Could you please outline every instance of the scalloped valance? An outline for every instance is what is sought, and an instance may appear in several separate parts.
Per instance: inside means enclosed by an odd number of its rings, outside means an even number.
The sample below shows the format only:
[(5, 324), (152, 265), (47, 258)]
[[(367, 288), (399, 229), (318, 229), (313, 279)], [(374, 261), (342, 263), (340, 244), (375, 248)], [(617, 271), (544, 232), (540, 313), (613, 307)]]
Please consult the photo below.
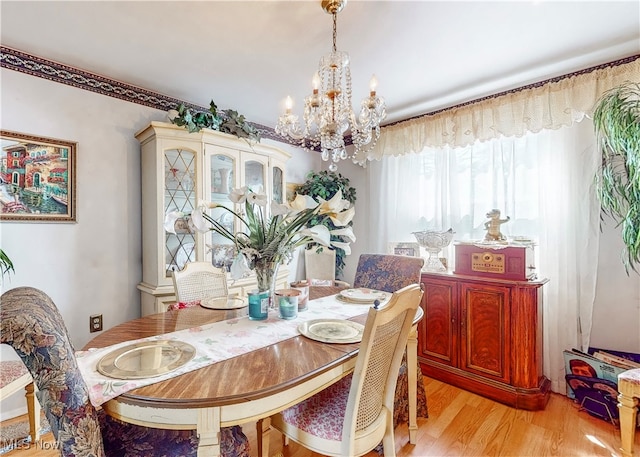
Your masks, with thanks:
[(597, 100), (607, 90), (625, 81), (640, 81), (640, 56), (635, 56), (635, 60), (618, 65), (595, 69), (587, 73), (580, 72), (542, 84), (531, 86), (437, 112), (384, 127), (376, 147), (365, 157), (356, 157), (357, 161), (378, 160), (385, 156), (397, 156), (421, 151), (426, 147), (465, 147), (479, 140), (483, 141), (502, 136), (521, 136), (528, 132), (537, 132), (543, 129), (555, 129), (572, 124), (591, 114)]

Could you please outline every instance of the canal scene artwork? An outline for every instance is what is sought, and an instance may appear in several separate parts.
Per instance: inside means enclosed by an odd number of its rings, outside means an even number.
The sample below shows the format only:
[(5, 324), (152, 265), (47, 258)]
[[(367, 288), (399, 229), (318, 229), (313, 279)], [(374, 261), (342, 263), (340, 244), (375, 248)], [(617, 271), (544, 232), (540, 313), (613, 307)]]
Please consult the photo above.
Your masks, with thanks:
[(31, 221), (56, 221), (75, 222), (75, 175), (76, 143), (55, 139), (34, 136), (2, 130), (0, 134), (0, 220)]

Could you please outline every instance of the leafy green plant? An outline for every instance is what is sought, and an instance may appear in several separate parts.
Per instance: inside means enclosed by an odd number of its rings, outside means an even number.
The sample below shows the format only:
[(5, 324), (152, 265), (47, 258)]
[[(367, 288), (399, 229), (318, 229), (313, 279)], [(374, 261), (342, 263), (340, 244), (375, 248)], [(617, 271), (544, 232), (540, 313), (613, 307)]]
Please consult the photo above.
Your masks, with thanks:
[[(312, 170), (307, 174), (305, 182), (296, 188), (298, 194), (311, 196), (314, 200), (319, 201), (318, 199), (328, 200), (332, 198), (338, 191), (342, 191), (342, 198), (347, 201), (353, 206), (356, 201), (356, 189), (351, 187), (349, 179), (336, 172), (328, 171), (321, 171), (317, 172)], [(339, 247), (334, 247), (336, 254), (336, 277), (341, 278), (345, 264), (344, 260), (347, 254), (345, 250)], [(330, 217), (320, 214), (314, 216), (309, 223), (309, 225), (324, 225), (330, 230), (337, 229)], [(331, 241), (346, 242), (350, 241), (343, 236), (331, 234)], [(309, 243), (306, 248), (317, 247), (317, 251), (321, 252), (323, 248), (320, 244)], [(352, 221), (347, 225), (352, 226)]]
[(593, 120), (599, 147), (601, 151), (601, 165), (596, 178), (598, 195), (603, 213), (609, 215), (621, 226), (622, 240), (625, 246), (622, 257), (628, 275), (630, 268), (637, 272), (637, 267), (640, 263), (640, 83), (626, 82), (604, 93), (597, 103), (593, 115)]
[(1, 249), (0, 250), (0, 276), (3, 276), (11, 272), (15, 273), (14, 267), (12, 262), (6, 253)]
[(190, 133), (198, 132), (203, 128), (208, 128), (237, 136), (237, 137), (252, 140), (259, 142), (261, 138), (258, 130), (246, 120), (245, 116), (241, 115), (236, 110), (228, 110), (225, 112), (219, 112), (216, 105), (212, 99), (209, 111), (200, 111), (187, 107), (181, 103), (170, 118), (171, 122), (176, 125), (186, 127)]

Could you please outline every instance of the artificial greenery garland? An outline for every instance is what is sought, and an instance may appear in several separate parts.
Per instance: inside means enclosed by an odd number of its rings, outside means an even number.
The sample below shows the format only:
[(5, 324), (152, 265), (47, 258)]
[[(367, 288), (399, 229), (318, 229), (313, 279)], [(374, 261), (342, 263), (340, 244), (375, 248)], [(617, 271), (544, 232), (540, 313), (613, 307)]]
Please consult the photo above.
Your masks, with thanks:
[(218, 110), (216, 105), (212, 99), (209, 111), (200, 111), (188, 108), (182, 103), (177, 108), (174, 112), (170, 114), (170, 120), (173, 124), (186, 127), (190, 133), (198, 132), (203, 128), (207, 128), (225, 133), (231, 134), (235, 136), (259, 142), (261, 138), (258, 130), (247, 121), (245, 117), (234, 110), (226, 110), (223, 115)]

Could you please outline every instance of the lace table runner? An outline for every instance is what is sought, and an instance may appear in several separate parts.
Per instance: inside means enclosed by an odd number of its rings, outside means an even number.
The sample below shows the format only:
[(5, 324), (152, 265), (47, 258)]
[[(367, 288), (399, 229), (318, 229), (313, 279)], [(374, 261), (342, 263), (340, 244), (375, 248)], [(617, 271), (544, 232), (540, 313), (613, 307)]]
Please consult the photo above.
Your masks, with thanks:
[[(194, 370), (259, 349), (296, 336), (300, 334), (297, 329), (300, 323), (313, 319), (346, 319), (366, 313), (370, 305), (348, 304), (338, 301), (335, 295), (309, 301), (307, 310), (299, 313), (296, 319), (284, 320), (277, 317), (277, 312), (271, 311), (267, 320), (254, 321), (246, 317), (232, 319), (160, 335), (120, 343), (103, 348), (77, 352), (76, 356), (81, 373), (88, 387), (90, 400), (95, 407), (119, 395), (133, 389), (169, 379)], [(196, 355), (191, 361), (176, 370), (152, 378), (129, 380), (116, 379), (104, 376), (95, 369), (98, 363), (105, 354), (124, 346), (143, 341), (164, 340), (166, 339), (177, 340), (188, 343), (196, 348)]]

